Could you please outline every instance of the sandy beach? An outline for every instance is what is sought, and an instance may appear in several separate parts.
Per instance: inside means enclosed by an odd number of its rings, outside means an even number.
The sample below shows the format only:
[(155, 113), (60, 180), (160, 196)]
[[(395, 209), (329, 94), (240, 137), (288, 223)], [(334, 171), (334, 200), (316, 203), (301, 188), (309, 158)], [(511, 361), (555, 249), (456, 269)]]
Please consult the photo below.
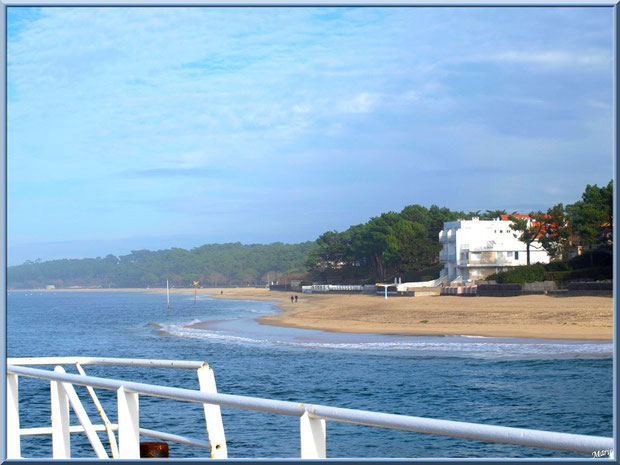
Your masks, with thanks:
[(223, 289), (223, 296), (218, 289), (212, 291), (216, 298), (267, 300), (280, 301), (283, 313), (259, 318), (260, 323), (273, 325), (344, 332), (419, 335), (468, 335), (565, 339), (611, 340), (613, 336), (613, 299), (609, 297), (554, 297), (542, 295), (511, 297), (458, 297), (454, 296), (402, 297), (383, 298), (379, 296), (339, 294), (335, 295), (298, 293), (299, 303), (290, 303), (290, 293), (272, 292), (265, 289), (240, 289)]
[[(296, 304), (289, 301), (292, 294), (260, 288), (214, 288), (197, 290), (201, 294), (209, 294), (216, 298), (271, 301), (282, 302), (278, 307), (284, 312), (257, 319), (262, 324), (341, 332), (420, 335), (467, 335), (564, 339), (613, 340), (613, 299), (609, 297), (560, 297), (541, 295), (510, 297), (459, 297), (455, 296), (391, 297), (386, 300), (382, 296), (340, 294), (334, 295), (297, 293), (299, 300)], [(121, 291), (165, 293), (165, 289), (70, 289), (43, 291), (48, 292), (80, 291), (85, 292), (117, 292)], [(172, 289), (172, 293), (192, 294), (194, 289)]]

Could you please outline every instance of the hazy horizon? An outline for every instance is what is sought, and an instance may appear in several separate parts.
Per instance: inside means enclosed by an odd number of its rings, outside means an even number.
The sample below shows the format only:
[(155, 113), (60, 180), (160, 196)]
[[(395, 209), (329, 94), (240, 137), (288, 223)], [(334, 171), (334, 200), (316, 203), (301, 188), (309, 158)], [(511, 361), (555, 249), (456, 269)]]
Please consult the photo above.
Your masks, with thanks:
[[(113, 239), (101, 241), (72, 241), (46, 242), (13, 246), (13, 256), (14, 262), (9, 262), (8, 266), (20, 265), (29, 260), (34, 261), (38, 259), (45, 261), (62, 259), (102, 258), (110, 254), (115, 256), (128, 255), (133, 250), (146, 250), (155, 251), (176, 248), (190, 249), (209, 244), (242, 243), (244, 245), (282, 243), (295, 244), (308, 241), (266, 241), (261, 242), (239, 241), (204, 242), (193, 236), (183, 237), (150, 237), (119, 239)], [(24, 256), (36, 256), (36, 258), (27, 258), (20, 261), (15, 257)], [(66, 257), (57, 254), (70, 250)], [(98, 251), (104, 250), (108, 247), (109, 252), (98, 253)], [(307, 240), (314, 241), (315, 238)]]
[(411, 203), (466, 211), (501, 209), (525, 212), (578, 201), (587, 184), (605, 185), (613, 176), (613, 9), (580, 7), (494, 8), (349, 8), (327, 7), (287, 8), (143, 8), (7, 7), (7, 225), (8, 265), (17, 265), (27, 260), (122, 255), (137, 249), (191, 248), (209, 243), (296, 243), (314, 239), (327, 230), (342, 230), (388, 211), (398, 211)]

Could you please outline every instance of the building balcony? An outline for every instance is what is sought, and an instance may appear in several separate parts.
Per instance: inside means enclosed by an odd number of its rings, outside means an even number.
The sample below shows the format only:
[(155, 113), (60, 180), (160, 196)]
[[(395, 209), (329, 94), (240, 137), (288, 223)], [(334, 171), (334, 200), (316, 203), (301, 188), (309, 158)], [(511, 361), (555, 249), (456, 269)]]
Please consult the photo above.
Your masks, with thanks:
[(459, 263), (459, 266), (466, 267), (493, 267), (514, 266), (518, 265), (517, 261), (510, 259), (499, 259), (495, 260), (464, 260)]

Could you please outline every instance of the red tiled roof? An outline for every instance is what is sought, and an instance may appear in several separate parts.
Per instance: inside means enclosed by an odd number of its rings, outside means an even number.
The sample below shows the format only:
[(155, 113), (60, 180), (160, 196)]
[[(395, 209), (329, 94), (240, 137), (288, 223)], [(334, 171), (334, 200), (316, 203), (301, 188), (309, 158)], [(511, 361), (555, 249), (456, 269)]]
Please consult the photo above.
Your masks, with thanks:
[(504, 221), (510, 221), (510, 218), (508, 217), (512, 216), (518, 219), (528, 219), (530, 218), (529, 215), (525, 214), (515, 214), (513, 215), (503, 214), (499, 217)]
[[(500, 215), (501, 219), (505, 221), (510, 221), (510, 216), (514, 217), (518, 219), (530, 219), (529, 215), (525, 214), (515, 214), (513, 215)], [(546, 224), (542, 224), (541, 227), (540, 231), (537, 236), (537, 237), (541, 237), (547, 234), (547, 231)], [(532, 220), (531, 224), (532, 226), (537, 225), (538, 221)], [(544, 217), (547, 218), (550, 216), (546, 214), (545, 213)]]

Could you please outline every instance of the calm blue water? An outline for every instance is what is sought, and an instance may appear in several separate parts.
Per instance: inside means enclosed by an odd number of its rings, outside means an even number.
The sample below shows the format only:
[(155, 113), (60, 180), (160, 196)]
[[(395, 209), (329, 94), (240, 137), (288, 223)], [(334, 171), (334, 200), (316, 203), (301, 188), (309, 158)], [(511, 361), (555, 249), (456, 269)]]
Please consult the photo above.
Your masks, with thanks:
[[(612, 437), (612, 343), (460, 337), (421, 337), (342, 334), (258, 325), (253, 318), (275, 312), (273, 303), (218, 300), (202, 296), (195, 305), (191, 295), (171, 295), (172, 312), (166, 313), (165, 295), (140, 293), (37, 293), (11, 292), (8, 296), (8, 356), (92, 356), (204, 360), (214, 369), (219, 392), (419, 416)], [(327, 422), (327, 457), (585, 457), (576, 454)], [(298, 418), (230, 409), (222, 409), (230, 458), (299, 457)], [(141, 427), (206, 439), (201, 406), (142, 396), (140, 400)], [(197, 389), (198, 383), (194, 371), (87, 366), (87, 374)], [(22, 427), (49, 426), (49, 384), (21, 377), (19, 388)], [(23, 437), (22, 446), (23, 457), (51, 457), (50, 437)], [(83, 434), (71, 436), (73, 457), (95, 457)], [(170, 455), (176, 457), (207, 457), (209, 451), (170, 443)], [(97, 391), (110, 420), (116, 422), (116, 393)], [(77, 390), (93, 419), (98, 418), (83, 387)], [(204, 321), (209, 322), (202, 329), (187, 326)]]

